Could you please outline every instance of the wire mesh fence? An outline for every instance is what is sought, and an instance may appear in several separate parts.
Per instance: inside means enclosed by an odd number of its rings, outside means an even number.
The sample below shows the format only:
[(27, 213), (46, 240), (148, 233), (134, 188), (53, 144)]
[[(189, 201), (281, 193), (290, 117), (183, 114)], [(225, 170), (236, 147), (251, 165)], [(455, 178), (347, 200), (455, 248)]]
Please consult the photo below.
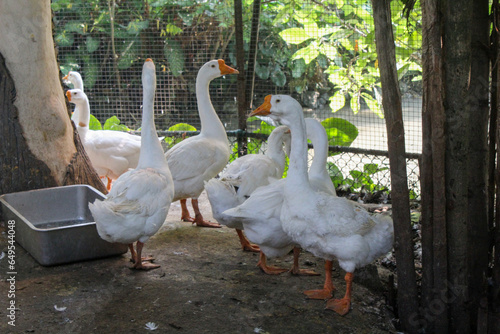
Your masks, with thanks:
[[(383, 115), (370, 0), (344, 0), (328, 1), (306, 0), (260, 1), (257, 21), (253, 1), (243, 2), (243, 36), (246, 59), (255, 61), (255, 67), (247, 68), (246, 87), (249, 99), (248, 111), (262, 103), (264, 95), (280, 93), (292, 95), (303, 105), (305, 116), (320, 119), (327, 130), (331, 147), (329, 166), (332, 177), (341, 177), (352, 186), (375, 189), (390, 188), (385, 124)], [(236, 69), (235, 17), (233, 1), (157, 0), (52, 0), (55, 41), (62, 74), (74, 69), (82, 74), (92, 113), (102, 123), (111, 116), (117, 116), (122, 123), (132, 130), (140, 129), (142, 93), (141, 71), (144, 58), (153, 58), (157, 67), (157, 85), (155, 119), (160, 135), (179, 135), (174, 125), (187, 122), (193, 131), (200, 130), (195, 91), (196, 76), (199, 68), (208, 60), (221, 58)], [(420, 11), (417, 7), (406, 19), (401, 2), (391, 1), (396, 48), (396, 55), (402, 96), (408, 158), (408, 177), (411, 190), (418, 195), (419, 191), (418, 155), (421, 151)], [(226, 76), (212, 81), (210, 88), (211, 100), (228, 133), (234, 152), (238, 150), (236, 138), (244, 138), (249, 153), (265, 151), (265, 137), (273, 129), (258, 119), (249, 119), (245, 133), (238, 132), (237, 76)], [(249, 32), (256, 21), (259, 28), (258, 39)], [(252, 52), (251, 41), (255, 42), (255, 56)]]

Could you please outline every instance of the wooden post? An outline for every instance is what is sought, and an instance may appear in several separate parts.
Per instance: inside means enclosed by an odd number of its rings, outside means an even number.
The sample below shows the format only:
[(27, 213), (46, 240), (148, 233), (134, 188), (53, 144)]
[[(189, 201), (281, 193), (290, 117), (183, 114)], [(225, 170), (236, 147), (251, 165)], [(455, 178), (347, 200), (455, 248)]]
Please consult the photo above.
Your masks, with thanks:
[(246, 83), (249, 88), (246, 93), (246, 97), (247, 107), (253, 108), (253, 99), (255, 76), (255, 71), (256, 57), (258, 46), (257, 48), (259, 37), (259, 28), (260, 16), (261, 0), (254, 0), (253, 7), (252, 21), (251, 30), (251, 36), (249, 52), (248, 69), (246, 74), (247, 76), (247, 81)]
[(396, 254), (398, 282), (398, 312), (400, 321), (404, 331), (416, 334), (419, 323), (419, 317), (415, 268), (414, 263), (412, 233), (406, 167), (404, 130), (401, 99), (397, 74), (394, 40), (391, 21), (390, 0), (372, 0), (374, 17), (376, 45), (381, 77), (384, 114), (386, 121), (391, 177), (395, 242), (394, 246)]
[[(239, 72), (237, 79), (237, 89), (238, 111), (238, 129), (242, 132), (246, 131), (247, 106), (246, 95), (246, 85), (245, 62), (245, 58), (243, 38), (243, 27), (242, 4), (242, 0), (234, 0), (235, 26), (236, 50), (237, 68)], [(238, 145), (238, 156), (245, 155), (247, 151), (246, 144), (246, 137), (239, 135), (237, 143)]]
[[(441, 24), (437, 9), (439, 0), (422, 0), (423, 34), (422, 42), (423, 64), (423, 104), (422, 108), (423, 122), (423, 138), (422, 167), (421, 171), (422, 179), (422, 252), (423, 270), (422, 293), (422, 305), (424, 313), (429, 313), (429, 306), (433, 301), (440, 302), (439, 294), (447, 294), (447, 255), (445, 173), (445, 139), (444, 132), (445, 124), (444, 103), (441, 38)], [(440, 313), (436, 315), (422, 318), (422, 327), (429, 332), (444, 333), (448, 332), (448, 303), (441, 303), (442, 309)]]

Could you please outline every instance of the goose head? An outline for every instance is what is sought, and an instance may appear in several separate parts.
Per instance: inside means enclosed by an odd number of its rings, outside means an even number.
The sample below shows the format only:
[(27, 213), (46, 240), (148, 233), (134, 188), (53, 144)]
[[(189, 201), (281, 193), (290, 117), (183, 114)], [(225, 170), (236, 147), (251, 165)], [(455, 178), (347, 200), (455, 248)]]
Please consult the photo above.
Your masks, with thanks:
[(238, 74), (239, 71), (225, 64), (224, 60), (220, 59), (218, 60), (212, 60), (206, 63), (201, 67), (199, 71), (199, 75), (206, 77), (209, 81), (219, 77), (230, 74)]
[(267, 116), (276, 122), (289, 126), (297, 121), (301, 117), (302, 109), (301, 105), (295, 99), (290, 96), (286, 95), (269, 95), (264, 98), (264, 103), (252, 112), (248, 117), (255, 116)]
[(63, 77), (63, 80), (66, 80), (73, 84), (74, 88), (77, 89), (82, 89), (83, 83), (82, 77), (81, 77), (80, 73), (73, 71), (69, 71), (67, 75)]
[(77, 105), (86, 102), (87, 98), (86, 94), (81, 90), (79, 89), (71, 89), (66, 92), (66, 95), (68, 99), (68, 101), (72, 103)]

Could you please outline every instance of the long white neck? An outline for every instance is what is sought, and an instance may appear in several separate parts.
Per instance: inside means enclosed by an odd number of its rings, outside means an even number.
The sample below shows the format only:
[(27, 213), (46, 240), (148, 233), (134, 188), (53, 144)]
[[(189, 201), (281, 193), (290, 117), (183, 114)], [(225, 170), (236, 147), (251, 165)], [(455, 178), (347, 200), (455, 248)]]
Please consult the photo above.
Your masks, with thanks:
[(312, 187), (317, 190), (321, 190), (336, 196), (335, 188), (331, 180), (328, 172), (326, 166), (328, 155), (328, 138), (325, 129), (320, 122), (314, 119), (308, 118), (305, 119), (307, 132), (307, 136), (312, 142), (314, 149), (314, 155), (312, 163), (309, 169), (309, 179)]
[(76, 101), (75, 106), (75, 114), (78, 110), (77, 117), (73, 120), (76, 121), (76, 127), (82, 140), (84, 139), (89, 129), (90, 115), (90, 110), (88, 98), (84, 98), (84, 99)]
[(83, 91), (84, 91), (83, 85), (83, 81), (76, 79), (74, 80), (71, 81), (71, 82), (73, 85), (74, 89), (79, 89)]
[(284, 169), (285, 159), (285, 154), (283, 150), (283, 137), (285, 133), (289, 128), (285, 126), (280, 126), (273, 131), (270, 135), (268, 139), (268, 147), (266, 155), (274, 161), (279, 165), (281, 169)]
[(325, 130), (322, 125), (318, 122), (314, 120), (310, 120), (306, 119), (307, 136), (311, 141), (313, 145), (314, 151), (314, 157), (311, 165), (309, 170), (309, 174), (316, 176), (327, 174), (326, 169), (326, 163), (328, 155), (328, 147), (327, 136)]
[(143, 84), (143, 106), (141, 138), (141, 147), (139, 160), (137, 168), (158, 167), (165, 167), (166, 165), (163, 149), (158, 138), (154, 121), (154, 106), (155, 84), (152, 78), (148, 78)]
[(196, 82), (196, 94), (199, 113), (200, 118), (201, 122), (201, 134), (206, 136), (213, 137), (223, 140), (227, 140), (227, 136), (223, 125), (215, 111), (210, 98), (209, 91), (209, 85), (211, 80), (199, 74), (198, 74)]
[[(73, 89), (79, 89), (83, 92), (84, 92), (83, 83), (83, 79), (82, 81), (81, 76), (79, 76), (71, 79), (70, 81), (73, 85)], [(71, 118), (71, 120), (76, 124), (79, 120), (79, 108), (76, 104)]]
[(287, 181), (284, 189), (296, 189), (297, 186), (305, 188), (310, 188), (308, 176), (307, 155), (307, 149), (306, 130), (304, 118), (300, 115), (297, 115), (288, 125), (291, 131), (291, 149), (289, 166), (287, 176)]

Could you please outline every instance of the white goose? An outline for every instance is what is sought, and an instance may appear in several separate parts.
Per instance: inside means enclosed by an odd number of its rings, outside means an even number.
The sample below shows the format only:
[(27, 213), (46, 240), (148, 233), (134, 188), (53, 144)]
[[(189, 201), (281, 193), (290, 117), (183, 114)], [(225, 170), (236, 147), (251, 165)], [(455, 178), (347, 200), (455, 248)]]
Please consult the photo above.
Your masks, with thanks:
[(108, 130), (89, 130), (90, 114), (88, 98), (85, 93), (78, 89), (73, 89), (66, 92), (69, 101), (77, 106), (79, 115), (78, 122), (76, 126), (85, 149), (94, 168), (100, 177), (108, 177), (108, 191), (111, 186), (111, 180), (115, 180), (122, 174), (132, 168), (137, 167), (141, 146), (141, 137), (124, 132)]
[[(201, 121), (201, 127), (200, 134), (186, 139), (178, 143), (165, 153), (175, 184), (175, 192), (174, 201), (180, 200), (182, 211), (181, 220), (193, 222), (198, 226), (211, 227), (222, 227), (218, 224), (204, 220), (198, 205), (198, 198), (204, 188), (204, 182), (216, 176), (227, 164), (230, 154), (230, 149), (225, 129), (217, 115), (211, 102), (209, 92), (209, 83), (214, 79), (227, 74), (238, 74), (238, 71), (226, 65), (223, 60), (212, 60), (203, 65), (199, 70), (196, 81), (196, 94), (199, 114)], [(195, 213), (195, 219), (190, 217), (186, 204), (187, 198), (192, 198), (191, 202)]]
[[(134, 262), (133, 268), (146, 270), (158, 268), (159, 265), (143, 261), (141, 256), (144, 243), (159, 230), (166, 218), (174, 193), (172, 177), (165, 159), (161, 145), (158, 139), (154, 122), (154, 115), (153, 108), (156, 84), (155, 66), (151, 59), (147, 59), (143, 67), (142, 81), (143, 85), (142, 148), (137, 168), (127, 172), (119, 177), (105, 200), (88, 205), (96, 222), (99, 235), (105, 240), (111, 242), (128, 243)], [(137, 240), (136, 252), (132, 245)]]
[[(67, 75), (63, 77), (63, 80), (66, 80), (73, 84), (73, 89), (80, 89), (83, 93), (84, 91), (84, 87), (82, 78), (79, 72), (71, 71), (69, 71)], [(71, 120), (76, 124), (78, 121), (79, 117), (78, 106), (75, 105), (75, 108), (73, 113), (71, 117)]]
[[(307, 169), (307, 142), (305, 136), (305, 122), (300, 104), (294, 99), (289, 96), (281, 95), (268, 95), (261, 106), (249, 115), (269, 116), (290, 128), (292, 136), (292, 145), (287, 180), (284, 187), (284, 201), (280, 216), (283, 230), (297, 243), (303, 248), (317, 256), (331, 262), (334, 258), (338, 259), (340, 267), (345, 270), (346, 292), (342, 299), (332, 299), (327, 302), (327, 307), (342, 315), (346, 314), (350, 308), (353, 274), (354, 270), (367, 264), (391, 250), (393, 241), (393, 228), (392, 219), (386, 216), (378, 215), (371, 215), (362, 207), (351, 201), (322, 192), (317, 192), (312, 188), (308, 178)], [(330, 297), (334, 288), (331, 282), (331, 268), (327, 265), (325, 285), (322, 290), (305, 292), (313, 297)]]
[(241, 243), (243, 250), (259, 252), (259, 247), (250, 243), (243, 233), (243, 226), (240, 220), (223, 214), (225, 210), (235, 207), (245, 201), (252, 193), (256, 189), (261, 186), (269, 184), (270, 178), (276, 180), (281, 178), (284, 171), (286, 156), (283, 150), (283, 143), (288, 146), (290, 141), (287, 126), (280, 126), (273, 130), (268, 139), (268, 148), (265, 154), (250, 154), (240, 157), (232, 162), (220, 175), (219, 179), (214, 178), (205, 183), (205, 189), (212, 208), (213, 217), (220, 223), (231, 228), (235, 228)]
[[(297, 245), (283, 230), (280, 215), (283, 202), (283, 192), (286, 179), (281, 179), (266, 186), (261, 187), (255, 190), (247, 201), (231, 210), (225, 211), (224, 215), (239, 219), (242, 223), (250, 241), (259, 245), (261, 252), (258, 265), (266, 274), (278, 274), (288, 270), (266, 265), (266, 257), (280, 257), (289, 253), (294, 248), (294, 262), (291, 272), (297, 275), (317, 275), (316, 273), (308, 270), (299, 269), (298, 260), (300, 249)], [(326, 169), (326, 163), (328, 155), (328, 145), (326, 131), (319, 121), (307, 117), (306, 121), (307, 136), (312, 142), (314, 149), (314, 157), (309, 172), (309, 179), (314, 190), (325, 192), (335, 196), (335, 189)]]

